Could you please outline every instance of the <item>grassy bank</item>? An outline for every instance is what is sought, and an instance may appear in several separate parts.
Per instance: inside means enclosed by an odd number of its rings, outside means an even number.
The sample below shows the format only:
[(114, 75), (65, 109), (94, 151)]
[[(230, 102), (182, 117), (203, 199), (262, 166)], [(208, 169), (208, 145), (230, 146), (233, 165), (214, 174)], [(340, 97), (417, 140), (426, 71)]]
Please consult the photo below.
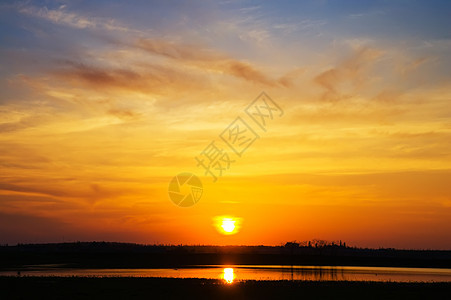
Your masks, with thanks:
[(195, 279), (145, 278), (89, 278), (71, 277), (67, 278), (55, 277), (0, 277), (0, 299), (144, 299), (252, 299), (292, 299), (296, 298), (323, 299), (446, 299), (451, 293), (451, 283), (411, 283), (351, 282), (257, 281), (236, 282), (230, 285), (226, 284), (219, 280)]

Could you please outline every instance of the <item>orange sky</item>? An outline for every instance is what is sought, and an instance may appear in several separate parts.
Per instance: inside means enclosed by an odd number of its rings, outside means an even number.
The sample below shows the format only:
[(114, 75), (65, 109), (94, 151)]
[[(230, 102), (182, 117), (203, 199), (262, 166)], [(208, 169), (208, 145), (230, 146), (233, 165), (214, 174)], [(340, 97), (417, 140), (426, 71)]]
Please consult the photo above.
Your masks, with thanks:
[[(313, 4), (298, 11), (316, 11), (310, 15), (290, 13), (289, 9), (272, 11), (269, 4), (216, 4), (168, 7), (161, 3), (153, 7), (123, 7), (104, 4), (63, 5), (53, 4), (6, 4), (1, 6), (3, 42), (1, 47), (0, 142), (0, 243), (102, 240), (147, 243), (202, 244), (276, 244), (313, 239), (342, 240), (355, 246), (451, 249), (451, 89), (449, 72), (451, 40), (433, 24), (416, 31), (407, 28), (417, 11), (434, 20), (436, 12), (413, 7), (400, 17), (397, 31), (392, 32), (386, 22), (397, 17), (397, 8), (388, 6), (335, 8)], [(253, 127), (260, 137), (218, 180), (214, 182), (197, 167), (195, 159), (238, 115), (254, 126), (243, 111), (263, 90), (284, 110), (284, 115), (271, 121), (266, 131)], [(194, 207), (178, 208), (167, 196), (170, 178), (182, 172), (192, 172), (200, 177), (204, 186), (203, 196)], [(241, 225), (238, 234), (224, 236), (215, 229), (215, 217), (224, 215), (240, 218)]]

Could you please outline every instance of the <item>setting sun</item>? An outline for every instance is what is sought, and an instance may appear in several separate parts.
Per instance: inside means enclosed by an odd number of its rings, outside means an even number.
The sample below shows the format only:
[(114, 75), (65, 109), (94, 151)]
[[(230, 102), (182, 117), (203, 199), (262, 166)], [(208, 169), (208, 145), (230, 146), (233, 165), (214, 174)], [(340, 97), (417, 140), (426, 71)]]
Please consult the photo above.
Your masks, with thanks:
[(224, 235), (232, 235), (238, 233), (241, 223), (241, 218), (228, 216), (218, 216), (214, 218), (214, 224), (219, 233), (220, 233)]
[(232, 233), (235, 229), (235, 222), (237, 222), (233, 220), (228, 218), (224, 218), (226, 219), (223, 219), (222, 224), (221, 226), (224, 231), (228, 233)]

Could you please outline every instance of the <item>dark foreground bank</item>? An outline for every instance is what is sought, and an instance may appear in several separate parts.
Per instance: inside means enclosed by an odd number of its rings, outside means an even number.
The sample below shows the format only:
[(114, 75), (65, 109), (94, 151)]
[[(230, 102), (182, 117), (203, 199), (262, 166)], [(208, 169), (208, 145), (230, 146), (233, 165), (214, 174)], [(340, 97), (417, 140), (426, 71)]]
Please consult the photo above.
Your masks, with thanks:
[(62, 265), (67, 268), (92, 269), (113, 268), (156, 268), (179, 267), (197, 265), (265, 265), (352, 266), (407, 267), (428, 268), (451, 268), (451, 251), (427, 250), (366, 249), (349, 247), (340, 245), (306, 246), (300, 246), (295, 243), (288, 243), (284, 246), (169, 246), (98, 242), (79, 242), (75, 243), (43, 244), (33, 244), (10, 246), (0, 246), (0, 269), (20, 268), (29, 265), (41, 265), (45, 264)]
[(58, 277), (0, 277), (0, 299), (145, 299), (268, 299), (390, 299), (445, 299), (451, 294), (451, 283), (435, 283), (351, 282), (259, 281), (236, 282), (229, 285), (220, 280), (194, 279), (146, 278), (88, 278), (70, 277), (66, 278)]

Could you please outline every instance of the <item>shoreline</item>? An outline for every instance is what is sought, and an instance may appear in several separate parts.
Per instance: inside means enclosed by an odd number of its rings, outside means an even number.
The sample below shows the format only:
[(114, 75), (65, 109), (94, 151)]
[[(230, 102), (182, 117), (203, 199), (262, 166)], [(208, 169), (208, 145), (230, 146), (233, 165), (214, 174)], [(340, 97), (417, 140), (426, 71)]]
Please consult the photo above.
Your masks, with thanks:
[(278, 298), (307, 297), (326, 299), (405, 299), (446, 298), (451, 291), (451, 282), (412, 282), (406, 283), (394, 282), (328, 281), (289, 281), (285, 280), (275, 281), (236, 281), (230, 285), (219, 279), (193, 279), (159, 278), (119, 277), (35, 277), (31, 276), (19, 277), (10, 277), (0, 276), (0, 290), (5, 299), (21, 299), (26, 298), (37, 299), (84, 299), (89, 298), (112, 299), (156, 298), (177, 299), (270, 299)]

